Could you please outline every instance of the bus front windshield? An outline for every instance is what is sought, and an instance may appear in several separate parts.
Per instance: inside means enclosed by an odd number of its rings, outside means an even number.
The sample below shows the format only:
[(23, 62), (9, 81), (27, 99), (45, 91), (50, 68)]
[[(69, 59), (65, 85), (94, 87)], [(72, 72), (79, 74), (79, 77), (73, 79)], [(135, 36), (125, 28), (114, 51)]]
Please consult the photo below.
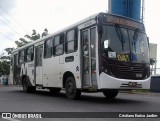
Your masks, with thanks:
[[(105, 25), (103, 27), (102, 41), (103, 55), (105, 55), (105, 57), (117, 59), (117, 55), (126, 54), (128, 54), (130, 57), (129, 61), (131, 62), (140, 63), (149, 63), (149, 57), (148, 53), (149, 53), (148, 49), (148, 45), (147, 38), (145, 34), (140, 32), (137, 30), (133, 30), (125, 28), (120, 27), (117, 25), (113, 26), (109, 26)], [(104, 41), (107, 41), (107, 50), (104, 45)], [(114, 56), (110, 56), (109, 54), (110, 52), (115, 53)]]

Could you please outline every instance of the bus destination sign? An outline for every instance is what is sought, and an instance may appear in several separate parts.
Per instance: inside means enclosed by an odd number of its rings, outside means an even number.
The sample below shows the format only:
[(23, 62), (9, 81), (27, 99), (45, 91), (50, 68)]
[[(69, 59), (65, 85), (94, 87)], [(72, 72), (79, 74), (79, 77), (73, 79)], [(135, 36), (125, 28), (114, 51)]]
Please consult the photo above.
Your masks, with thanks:
[(135, 28), (142, 30), (144, 30), (144, 25), (140, 23), (130, 20), (126, 18), (126, 19), (121, 17), (115, 16), (107, 15), (104, 20), (105, 22), (118, 24), (123, 25), (129, 26)]

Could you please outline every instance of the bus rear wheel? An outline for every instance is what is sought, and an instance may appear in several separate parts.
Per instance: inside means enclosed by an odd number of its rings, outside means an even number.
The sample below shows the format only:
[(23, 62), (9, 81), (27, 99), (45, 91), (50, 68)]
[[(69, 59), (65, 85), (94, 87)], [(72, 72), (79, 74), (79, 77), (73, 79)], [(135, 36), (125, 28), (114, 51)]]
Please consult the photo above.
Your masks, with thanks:
[(79, 88), (78, 90), (76, 86), (75, 79), (73, 77), (69, 77), (66, 79), (65, 88), (67, 98), (72, 99), (72, 100), (79, 99), (81, 94), (81, 90)]
[(110, 99), (115, 98), (118, 94), (119, 90), (115, 89), (106, 89), (108, 90), (104, 90), (103, 93), (104, 94), (106, 98)]
[(22, 83), (23, 89), (24, 92), (27, 93), (32, 93), (36, 91), (36, 87), (32, 86), (28, 86), (27, 80), (28, 79), (24, 78)]

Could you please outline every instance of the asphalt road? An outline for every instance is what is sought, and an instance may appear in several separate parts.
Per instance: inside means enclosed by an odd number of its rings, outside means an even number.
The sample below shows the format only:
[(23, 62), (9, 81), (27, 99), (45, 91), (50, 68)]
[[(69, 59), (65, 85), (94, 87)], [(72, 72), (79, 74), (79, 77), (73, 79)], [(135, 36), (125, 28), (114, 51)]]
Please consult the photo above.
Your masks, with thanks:
[[(102, 93), (82, 93), (81, 99), (79, 100), (71, 100), (67, 99), (64, 92), (62, 91), (59, 95), (55, 97), (48, 92), (50, 91), (44, 90), (37, 90), (36, 93), (30, 94), (32, 93), (25, 93), (22, 91), (22, 87), (0, 87), (0, 112), (21, 112), (19, 113), (26, 112), (160, 112), (160, 94), (146, 94), (148, 95), (141, 94), (137, 94), (119, 93), (119, 94), (116, 98), (111, 100), (107, 100), (103, 95)], [(150, 121), (154, 120), (155, 121), (160, 119), (156, 118), (104, 118), (86, 118), (80, 117), (82, 118), (77, 118), (76, 120), (81, 121), (111, 121), (115, 120), (120, 121), (129, 121), (127, 120), (136, 121)], [(75, 121), (75, 119), (76, 118), (47, 118), (45, 119), (0, 119), (0, 121), (37, 121), (41, 120), (48, 121), (56, 120), (61, 121)], [(75, 115), (75, 113), (71, 113), (71, 114)]]

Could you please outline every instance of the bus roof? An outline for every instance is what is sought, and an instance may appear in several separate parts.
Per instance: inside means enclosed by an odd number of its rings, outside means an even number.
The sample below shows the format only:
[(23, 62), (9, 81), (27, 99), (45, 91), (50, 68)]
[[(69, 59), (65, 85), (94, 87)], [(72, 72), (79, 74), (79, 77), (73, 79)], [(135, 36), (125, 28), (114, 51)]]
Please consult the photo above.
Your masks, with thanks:
[(93, 19), (95, 19), (96, 16), (100, 14), (98, 13), (93, 15), (92, 15), (74, 24), (72, 24), (72, 25), (62, 29), (56, 32), (50, 34), (39, 39), (35, 41), (31, 41), (33, 42), (27, 44), (12, 51), (12, 53), (14, 53), (22, 49), (35, 44), (42, 41), (55, 35), (62, 32), (74, 27), (84, 23)]
[(73, 28), (79, 25), (91, 20), (96, 18), (97, 16), (101, 14), (102, 16), (102, 14), (105, 15), (111, 15), (123, 18), (125, 18), (132, 21), (139, 23), (141, 23), (133, 19), (126, 17), (114, 14), (99, 12), (101, 13), (94, 14), (76, 23), (69, 26), (58, 31), (43, 37), (44, 38), (41, 38), (37, 40), (27, 44), (12, 51), (12, 53), (14, 53), (22, 49), (35, 44), (42, 41), (55, 35), (67, 30), (71, 28)]

